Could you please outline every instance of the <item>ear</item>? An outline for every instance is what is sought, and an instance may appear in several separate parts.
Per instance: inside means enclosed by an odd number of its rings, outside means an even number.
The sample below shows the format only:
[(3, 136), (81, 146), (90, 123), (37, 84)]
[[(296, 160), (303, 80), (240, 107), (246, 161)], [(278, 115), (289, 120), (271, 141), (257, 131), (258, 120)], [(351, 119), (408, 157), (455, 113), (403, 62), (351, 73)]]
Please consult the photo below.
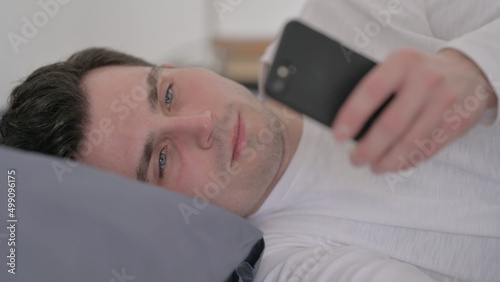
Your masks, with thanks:
[(164, 63), (163, 62), (162, 67), (169, 68), (175, 68), (175, 65), (168, 63)]

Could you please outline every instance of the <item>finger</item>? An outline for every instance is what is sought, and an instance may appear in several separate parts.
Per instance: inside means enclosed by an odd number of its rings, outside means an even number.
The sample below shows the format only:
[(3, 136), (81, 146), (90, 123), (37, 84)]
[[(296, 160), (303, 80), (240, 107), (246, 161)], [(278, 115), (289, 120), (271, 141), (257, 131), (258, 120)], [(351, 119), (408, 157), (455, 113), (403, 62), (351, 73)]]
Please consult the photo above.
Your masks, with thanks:
[(162, 64), (161, 66), (165, 68), (175, 68), (175, 65), (174, 65), (170, 63), (165, 63), (167, 62), (163, 63)]
[(393, 147), (372, 166), (372, 170), (376, 173), (389, 172), (397, 171), (402, 158), (408, 161), (412, 166), (416, 166), (431, 157), (442, 148), (447, 138), (445, 129), (443, 129), (446, 125), (443, 119), (443, 112), (452, 107), (457, 98), (452, 92), (444, 92), (438, 93), (443, 89), (432, 91), (433, 96), (424, 107), (425, 110), (421, 112), (413, 126), (397, 141)]
[(352, 138), (357, 134), (368, 119), (388, 98), (393, 93), (398, 89), (412, 64), (420, 58), (421, 54), (415, 51), (404, 50), (395, 52), (388, 57), (386, 61), (378, 65), (363, 78), (346, 100), (344, 104), (335, 118), (333, 128), (335, 136), (339, 141), (343, 141), (347, 139)]
[(443, 77), (432, 72), (426, 69), (418, 69), (413, 71), (409, 72), (408, 77), (397, 94), (394, 100), (382, 114), (351, 154), (351, 158), (355, 164), (370, 163), (374, 162), (382, 156), (399, 138), (406, 131), (411, 128), (417, 116), (429, 99), (429, 93), (432, 93), (432, 89), (438, 85), (443, 81)]

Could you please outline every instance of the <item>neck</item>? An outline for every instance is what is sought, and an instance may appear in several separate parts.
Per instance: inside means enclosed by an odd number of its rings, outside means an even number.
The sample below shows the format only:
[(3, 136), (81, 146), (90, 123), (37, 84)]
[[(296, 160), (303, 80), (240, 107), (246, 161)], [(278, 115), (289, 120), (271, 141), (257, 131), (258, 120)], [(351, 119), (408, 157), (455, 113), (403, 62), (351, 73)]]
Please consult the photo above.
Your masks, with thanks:
[(264, 102), (267, 109), (274, 113), (278, 119), (282, 128), (281, 132), (283, 143), (283, 156), (277, 173), (263, 195), (257, 203), (256, 205), (246, 217), (247, 217), (253, 214), (260, 208), (283, 175), (291, 161), (298, 147), (302, 133), (303, 123), (301, 114), (286, 106), (270, 98), (269, 98)]

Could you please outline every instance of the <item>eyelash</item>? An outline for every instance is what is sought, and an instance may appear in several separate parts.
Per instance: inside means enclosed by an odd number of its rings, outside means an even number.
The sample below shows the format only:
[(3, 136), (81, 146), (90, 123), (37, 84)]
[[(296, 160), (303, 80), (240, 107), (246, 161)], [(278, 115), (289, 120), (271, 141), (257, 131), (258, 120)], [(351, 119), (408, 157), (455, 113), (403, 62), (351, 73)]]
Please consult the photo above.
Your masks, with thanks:
[[(167, 147), (165, 146), (160, 152), (158, 161), (159, 165), (159, 177), (162, 178), (163, 178), (164, 172), (164, 166), (166, 166), (167, 161), (167, 157), (166, 150), (167, 152)], [(165, 156), (163, 162), (164, 162), (162, 166), (162, 153)]]
[[(172, 90), (173, 86), (174, 85), (170, 85), (167, 89), (166, 93), (165, 94), (165, 101), (164, 101), (167, 106), (168, 109), (170, 109), (170, 108), (173, 100), (174, 94)], [(167, 104), (167, 98), (170, 97), (170, 103), (169, 101)], [(169, 95), (170, 93), (170, 96)]]

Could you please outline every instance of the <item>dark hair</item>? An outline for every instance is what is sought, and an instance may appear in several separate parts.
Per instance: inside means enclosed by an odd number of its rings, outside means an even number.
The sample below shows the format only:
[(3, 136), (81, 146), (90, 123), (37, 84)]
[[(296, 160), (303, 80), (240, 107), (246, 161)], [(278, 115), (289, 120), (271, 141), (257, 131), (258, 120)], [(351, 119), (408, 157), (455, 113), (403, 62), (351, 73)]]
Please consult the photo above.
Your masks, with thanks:
[(13, 90), (9, 98), (8, 109), (0, 120), (0, 144), (26, 150), (39, 152), (66, 158), (74, 159), (80, 147), (88, 121), (89, 104), (82, 87), (82, 80), (89, 71), (100, 67), (118, 65), (143, 66), (151, 66), (153, 65), (141, 59), (119, 52), (103, 48), (89, 48), (76, 53), (71, 56), (65, 61), (48, 65), (37, 69)]

